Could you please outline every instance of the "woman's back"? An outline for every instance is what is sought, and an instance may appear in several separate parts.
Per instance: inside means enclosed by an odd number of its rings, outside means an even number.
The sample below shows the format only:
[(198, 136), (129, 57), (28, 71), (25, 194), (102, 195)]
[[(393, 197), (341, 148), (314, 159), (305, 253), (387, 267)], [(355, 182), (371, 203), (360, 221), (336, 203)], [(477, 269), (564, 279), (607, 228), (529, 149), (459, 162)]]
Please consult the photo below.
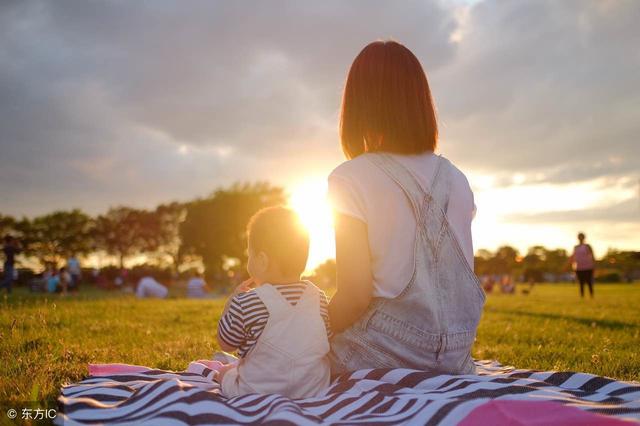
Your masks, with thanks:
[[(338, 166), (329, 177), (329, 197), (336, 212), (352, 216), (366, 223), (368, 228), (375, 296), (390, 298), (396, 297), (404, 288), (411, 277), (414, 260), (412, 256), (416, 232), (416, 222), (410, 203), (400, 187), (386, 174), (363, 156), (359, 156)], [(447, 210), (447, 218), (469, 265), (473, 268), (473, 252), (471, 226), (475, 208), (473, 195), (466, 177), (459, 169), (452, 167), (451, 182), (451, 195)], [(430, 152), (416, 155), (390, 155), (414, 174), (424, 189), (430, 188), (438, 157)]]

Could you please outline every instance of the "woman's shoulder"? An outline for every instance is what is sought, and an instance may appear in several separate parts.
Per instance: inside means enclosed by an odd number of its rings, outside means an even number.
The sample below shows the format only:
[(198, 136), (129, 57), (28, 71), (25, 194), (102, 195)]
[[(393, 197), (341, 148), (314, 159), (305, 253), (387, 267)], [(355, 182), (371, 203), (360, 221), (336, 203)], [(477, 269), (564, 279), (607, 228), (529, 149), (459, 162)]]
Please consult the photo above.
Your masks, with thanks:
[[(371, 153), (366, 153), (344, 162), (335, 167), (328, 177), (330, 181), (336, 179), (351, 181), (368, 182), (384, 175), (368, 157), (377, 154)], [(433, 155), (433, 153), (413, 156), (407, 156), (408, 161), (405, 163), (413, 168), (426, 166), (433, 167), (434, 165), (433, 161), (440, 161), (449, 169), (449, 173), (452, 183), (452, 190), (459, 192), (471, 192), (470, 185), (466, 174), (450, 160), (442, 155)]]
[(357, 157), (343, 162), (333, 169), (333, 170), (329, 175), (329, 179), (335, 178), (351, 180), (360, 178), (363, 174), (366, 175), (370, 173), (373, 168), (371, 163), (366, 157), (372, 154), (362, 154)]
[(452, 181), (452, 184), (459, 189), (463, 190), (467, 190), (471, 191), (470, 185), (467, 177), (463, 171), (459, 168), (450, 160), (443, 156), (440, 157), (447, 163), (449, 168)]

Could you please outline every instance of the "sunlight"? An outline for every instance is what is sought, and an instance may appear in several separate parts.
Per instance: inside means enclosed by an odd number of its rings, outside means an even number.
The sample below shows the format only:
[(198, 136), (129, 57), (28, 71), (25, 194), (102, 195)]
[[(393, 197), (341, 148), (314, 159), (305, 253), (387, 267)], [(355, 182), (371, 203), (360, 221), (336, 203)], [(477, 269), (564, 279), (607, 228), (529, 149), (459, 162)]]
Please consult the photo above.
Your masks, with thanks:
[[(535, 184), (520, 184), (504, 187), (496, 187), (491, 176), (474, 174), (469, 171), (468, 176), (473, 185), (477, 213), (472, 223), (474, 250), (482, 248), (494, 250), (501, 245), (511, 245), (524, 252), (531, 246), (537, 244), (553, 247), (571, 248), (575, 242), (575, 236), (578, 231), (587, 231), (591, 242), (610, 241), (614, 238), (614, 232), (620, 232), (615, 225), (611, 223), (600, 226), (587, 222), (577, 222), (562, 219), (563, 211), (570, 217), (572, 211), (610, 206), (635, 197), (635, 188), (629, 187), (624, 180), (614, 184), (604, 179), (558, 184), (539, 183)], [(558, 216), (552, 221), (535, 222), (535, 216), (539, 214), (543, 215), (553, 211)], [(618, 237), (617, 246), (626, 247), (623, 237)], [(522, 177), (516, 174), (514, 178), (514, 182), (522, 182)], [(599, 247), (598, 250), (604, 251), (607, 247)]]
[(307, 272), (311, 272), (316, 267), (326, 260), (335, 256), (335, 248), (332, 215), (330, 206), (327, 200), (327, 185), (326, 178), (319, 178), (317, 179), (308, 179), (293, 185), (289, 189), (289, 204), (300, 216), (303, 223), (308, 230), (310, 235), (310, 250), (309, 259), (307, 263)]

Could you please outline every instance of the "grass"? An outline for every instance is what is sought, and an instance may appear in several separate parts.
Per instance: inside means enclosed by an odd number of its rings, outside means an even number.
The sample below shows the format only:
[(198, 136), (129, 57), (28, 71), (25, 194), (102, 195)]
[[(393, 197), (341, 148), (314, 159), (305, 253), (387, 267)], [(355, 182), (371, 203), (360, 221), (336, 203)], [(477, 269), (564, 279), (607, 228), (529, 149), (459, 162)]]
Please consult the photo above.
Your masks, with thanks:
[[(164, 369), (183, 370), (189, 361), (209, 357), (217, 349), (213, 339), (224, 300), (191, 300), (176, 298), (165, 300), (137, 300), (132, 296), (87, 289), (77, 297), (64, 299), (31, 294), (19, 288), (11, 297), (0, 300), (0, 401), (12, 402), (29, 401), (51, 401), (57, 398), (61, 384), (78, 380), (87, 375), (86, 364), (92, 362), (119, 362), (146, 365)], [(598, 285), (596, 300), (580, 300), (576, 287), (568, 285), (541, 285), (536, 287), (531, 295), (489, 295), (473, 352), (474, 358), (491, 358), (523, 368), (583, 371), (626, 380), (640, 380), (640, 284), (630, 285)]]

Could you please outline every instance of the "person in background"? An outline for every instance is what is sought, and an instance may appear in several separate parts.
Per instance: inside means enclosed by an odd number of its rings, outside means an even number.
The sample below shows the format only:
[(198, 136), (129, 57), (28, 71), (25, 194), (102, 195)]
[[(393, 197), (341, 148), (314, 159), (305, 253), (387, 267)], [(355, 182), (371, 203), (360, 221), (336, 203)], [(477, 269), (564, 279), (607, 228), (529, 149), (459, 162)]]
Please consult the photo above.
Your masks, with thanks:
[(81, 267), (79, 261), (75, 255), (76, 254), (72, 254), (70, 258), (67, 261), (67, 268), (71, 278), (70, 284), (69, 288), (73, 291), (79, 290), (79, 288), (81, 277)]
[(511, 276), (507, 274), (504, 274), (501, 279), (500, 284), (500, 288), (502, 293), (505, 294), (514, 294), (515, 292), (515, 284), (513, 281)]
[(15, 263), (15, 256), (21, 252), (21, 248), (19, 243), (12, 235), (6, 235), (4, 238), (4, 243), (3, 250), (5, 259), (3, 268), (4, 274), (0, 288), (5, 287), (9, 295), (12, 291), (12, 287), (14, 279)]
[(486, 294), (487, 293), (491, 293), (495, 284), (495, 282), (492, 276), (488, 275), (489, 276), (483, 276), (482, 279), (482, 286)]
[(158, 298), (162, 299), (167, 297), (168, 293), (168, 289), (163, 285), (150, 276), (146, 276), (141, 278), (138, 284), (136, 291), (136, 296), (139, 298)]
[(195, 270), (192, 275), (187, 284), (187, 298), (203, 298), (208, 297), (209, 289), (201, 273)]
[(574, 247), (573, 253), (570, 258), (570, 262), (574, 267), (575, 273), (580, 286), (580, 293), (581, 297), (584, 297), (584, 284), (588, 285), (591, 298), (594, 296), (593, 282), (594, 278), (595, 262), (595, 258), (592, 247), (588, 244), (585, 243), (585, 234), (581, 232), (578, 235), (579, 244)]
[(72, 282), (72, 278), (70, 273), (69, 272), (66, 267), (61, 267), (59, 271), (59, 283), (61, 287), (62, 295), (65, 296), (67, 295), (70, 288)]
[(60, 278), (55, 268), (48, 267), (48, 268), (44, 275), (46, 280), (47, 290), (49, 293), (53, 293), (57, 292), (60, 284)]

